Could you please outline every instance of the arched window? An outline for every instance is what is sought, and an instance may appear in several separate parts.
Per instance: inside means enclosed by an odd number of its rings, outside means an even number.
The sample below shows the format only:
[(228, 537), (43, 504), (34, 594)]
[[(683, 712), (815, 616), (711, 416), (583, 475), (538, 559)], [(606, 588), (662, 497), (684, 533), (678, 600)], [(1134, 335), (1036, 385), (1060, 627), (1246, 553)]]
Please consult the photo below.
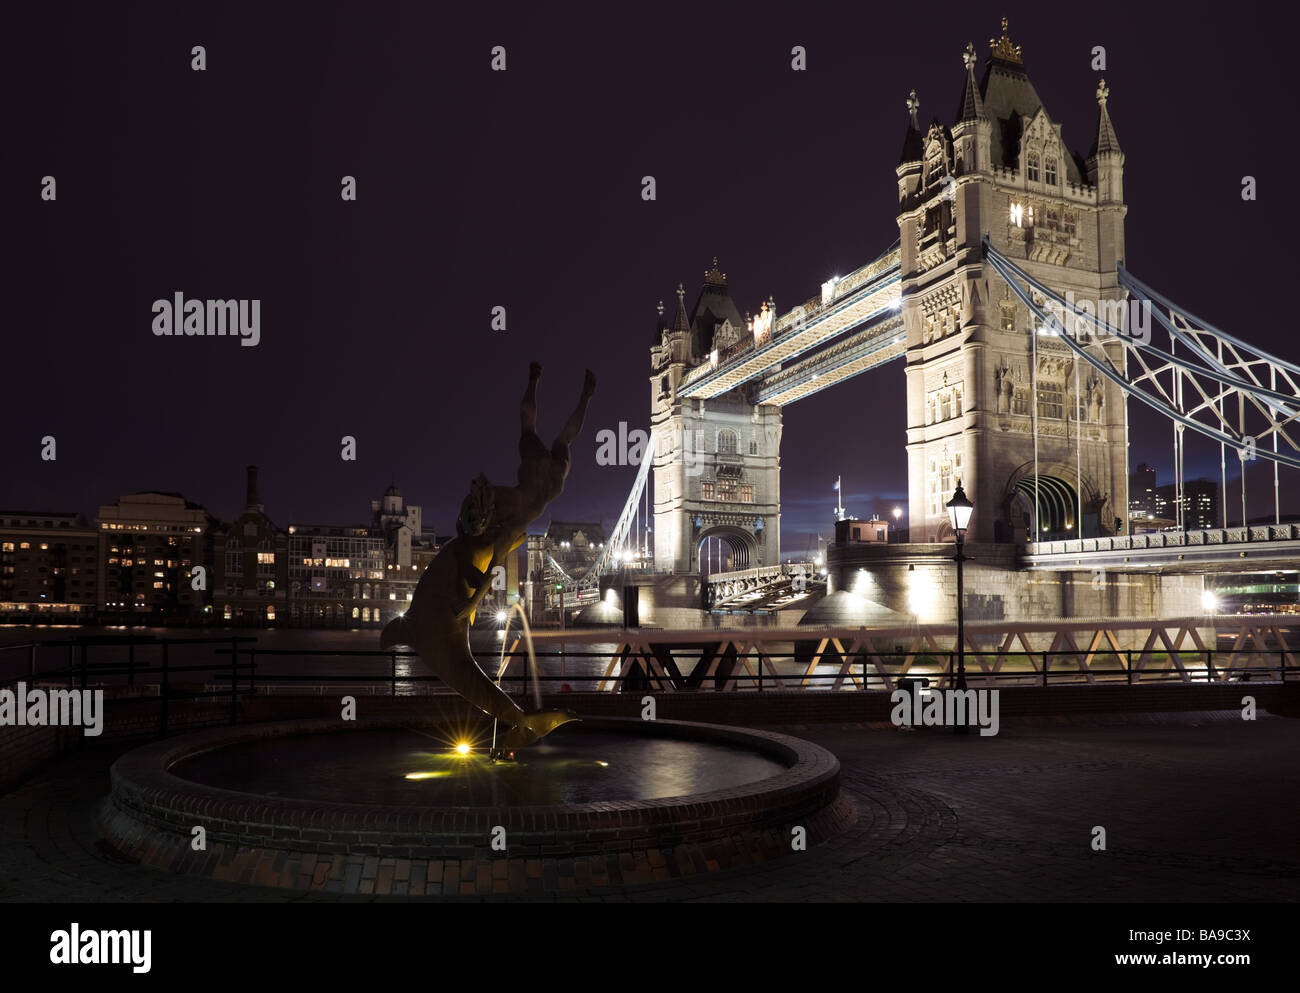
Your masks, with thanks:
[(1026, 169), (1027, 179), (1032, 182), (1038, 182), (1039, 178), (1039, 156), (1035, 153), (1028, 153), (1026, 159)]
[(718, 436), (718, 452), (722, 454), (736, 454), (738, 450), (738, 438), (736, 432), (729, 430), (720, 430)]

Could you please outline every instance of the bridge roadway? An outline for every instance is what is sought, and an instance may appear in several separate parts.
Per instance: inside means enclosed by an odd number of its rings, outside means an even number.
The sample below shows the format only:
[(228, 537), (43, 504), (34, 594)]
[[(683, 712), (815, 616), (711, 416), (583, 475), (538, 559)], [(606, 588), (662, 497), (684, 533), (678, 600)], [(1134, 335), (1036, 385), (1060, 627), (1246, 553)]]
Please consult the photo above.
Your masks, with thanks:
[(1029, 571), (1067, 571), (1095, 569), (1114, 571), (1155, 571), (1174, 573), (1208, 573), (1300, 568), (1300, 524), (1282, 524), (1180, 532), (1162, 532), (1027, 543), (1020, 566)]
[[(801, 367), (808, 377), (818, 379), (815, 389), (789, 396), (796, 400), (902, 355), (902, 350), (893, 348), (902, 321), (896, 317), (901, 303), (901, 268), (897, 246), (837, 282), (827, 299), (817, 296), (776, 319), (770, 337), (760, 343), (748, 340), (714, 363), (699, 366), (685, 377), (676, 391), (679, 397), (712, 399), (773, 371), (780, 363), (807, 355), (845, 332), (868, 323), (869, 330), (856, 338), (854, 359), (831, 362), (823, 372), (811, 365)], [(782, 381), (787, 394), (795, 384), (787, 376)], [(764, 403), (780, 403), (778, 398), (758, 400)], [(813, 355), (814, 363), (823, 355)]]

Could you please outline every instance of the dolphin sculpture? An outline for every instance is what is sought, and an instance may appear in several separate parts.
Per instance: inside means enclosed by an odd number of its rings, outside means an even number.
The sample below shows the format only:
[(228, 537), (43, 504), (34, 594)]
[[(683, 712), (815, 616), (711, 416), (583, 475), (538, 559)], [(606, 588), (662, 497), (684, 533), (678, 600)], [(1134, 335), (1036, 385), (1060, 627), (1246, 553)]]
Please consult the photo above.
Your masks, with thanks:
[(480, 668), (469, 646), (469, 629), (480, 603), (491, 586), (493, 574), (524, 541), (527, 528), (561, 492), (570, 467), (570, 445), (580, 431), (596, 381), (588, 369), (578, 406), (549, 450), (536, 433), (536, 390), (542, 367), (534, 361), (521, 407), (520, 467), (517, 487), (494, 486), (483, 474), (474, 480), (457, 519), (457, 536), (446, 543), (424, 572), (406, 611), (388, 623), (381, 635), (381, 649), (403, 644), (415, 650), (426, 667), (473, 706), (510, 728), (499, 744), (506, 751), (536, 742), (552, 730), (578, 718), (567, 710), (524, 711)]

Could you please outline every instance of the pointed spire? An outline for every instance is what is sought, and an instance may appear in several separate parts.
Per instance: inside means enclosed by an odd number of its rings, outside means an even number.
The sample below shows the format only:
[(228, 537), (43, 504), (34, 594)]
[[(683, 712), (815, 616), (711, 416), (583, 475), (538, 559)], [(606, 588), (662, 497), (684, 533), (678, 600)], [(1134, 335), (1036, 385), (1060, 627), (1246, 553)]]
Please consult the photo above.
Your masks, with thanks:
[(1109, 88), (1103, 78), (1099, 84), (1096, 94), (1100, 110), (1097, 132), (1091, 155), (1110, 154), (1123, 154), (1121, 149), (1107, 107)]
[(689, 333), (690, 327), (688, 319), (686, 314), (684, 301), (685, 293), (684, 287), (680, 282), (677, 290), (678, 306), (674, 327), (674, 332)]
[(719, 269), (717, 256), (713, 260), (712, 268), (705, 273), (705, 281), (707, 285), (726, 286), (726, 276)]
[(657, 320), (653, 346), (657, 346), (661, 344), (663, 336), (668, 330), (664, 315), (664, 305), (661, 299), (657, 306)]
[(918, 114), (920, 103), (914, 88), (909, 94), (905, 104), (909, 113), (909, 124), (899, 162), (900, 166), (907, 163), (918, 162), (923, 158), (924, 152), (923, 141), (919, 125)]
[(975, 67), (978, 61), (973, 43), (969, 42), (963, 53), (963, 61), (967, 70), (967, 74), (961, 102), (956, 118), (957, 123), (979, 120), (985, 117), (984, 109), (978, 86), (975, 79)]

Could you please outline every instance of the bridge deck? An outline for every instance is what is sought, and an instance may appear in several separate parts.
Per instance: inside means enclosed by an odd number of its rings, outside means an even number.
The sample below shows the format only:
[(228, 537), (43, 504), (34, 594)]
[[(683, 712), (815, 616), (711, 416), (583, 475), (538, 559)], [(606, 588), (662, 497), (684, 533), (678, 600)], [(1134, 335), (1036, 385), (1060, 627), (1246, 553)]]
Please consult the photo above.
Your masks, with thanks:
[(800, 356), (829, 342), (842, 333), (897, 310), (901, 299), (899, 254), (896, 248), (838, 282), (833, 297), (825, 304), (815, 298), (783, 315), (775, 322), (771, 339), (757, 348), (750, 344), (731, 357), (724, 357), (717, 366), (703, 365), (692, 371), (678, 387), (678, 396), (711, 399), (738, 387), (767, 372), (780, 363)]
[(1215, 572), (1284, 568), (1293, 569), (1300, 565), (1300, 525), (1285, 524), (1178, 532), (1163, 532), (1028, 543), (1022, 558), (1022, 567), (1030, 570), (1045, 571), (1103, 568), (1119, 571), (1158, 568), (1164, 571)]

